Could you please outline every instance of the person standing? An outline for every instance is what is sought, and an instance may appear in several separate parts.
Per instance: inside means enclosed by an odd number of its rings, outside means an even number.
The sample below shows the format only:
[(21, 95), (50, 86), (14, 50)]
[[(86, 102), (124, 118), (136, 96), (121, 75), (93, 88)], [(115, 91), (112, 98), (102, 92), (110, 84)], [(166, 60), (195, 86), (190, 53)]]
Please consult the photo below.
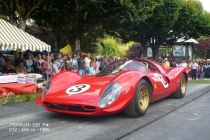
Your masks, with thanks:
[(43, 71), (44, 69), (43, 73), (43, 77), (47, 80), (49, 80), (51, 78), (52, 74), (52, 64), (50, 58), (50, 56), (46, 56), (45, 61), (43, 63)]
[(78, 71), (78, 65), (77, 56), (75, 54), (72, 60), (72, 66), (74, 66), (75, 65)]
[(60, 71), (57, 66), (56, 61), (55, 59), (52, 59), (52, 74), (53, 76), (60, 72)]
[(62, 63), (65, 61), (63, 61), (61, 53), (60, 52), (57, 56), (57, 58), (56, 63), (58, 68), (61, 69), (62, 67)]
[(28, 73), (30, 73), (34, 72), (34, 70), (33, 67), (34, 69), (33, 65), (34, 63), (32, 59), (32, 55), (30, 54), (28, 54), (28, 59), (26, 61), (26, 69)]
[(41, 54), (37, 54), (36, 59), (34, 62), (34, 69), (35, 67), (34, 72), (37, 73), (42, 74), (42, 64), (44, 61), (42, 58)]
[(91, 61), (88, 67), (86, 67), (87, 73), (89, 75), (94, 75), (95, 68), (94, 67), (92, 62)]
[(204, 69), (204, 65), (202, 63), (200, 66), (200, 71), (199, 69), (200, 73), (199, 71), (200, 75), (200, 79), (203, 80), (204, 80), (204, 76), (205, 72)]
[[(101, 70), (105, 69), (108, 65), (107, 59), (108, 58), (104, 57), (101, 62), (100, 67)], [(108, 71), (108, 70), (109, 69), (105, 70)]]
[(19, 64), (19, 62), (23, 62), (23, 63), (26, 68), (26, 62), (24, 58), (23, 57), (23, 52), (20, 52), (19, 51), (18, 56), (15, 60), (15, 66), (18, 66)]
[(100, 58), (96, 58), (96, 63), (97, 65), (96, 69), (96, 73), (100, 72), (99, 71), (99, 68), (101, 63), (101, 59)]
[(196, 77), (197, 73), (198, 65), (195, 61), (196, 60), (193, 60), (191, 66), (191, 72), (192, 80), (196, 80), (196, 79), (197, 75)]
[(162, 66), (166, 68), (171, 66), (170, 65), (170, 64), (167, 58), (165, 58), (162, 63)]
[(182, 67), (187, 68), (187, 64), (185, 60), (184, 59), (180, 65), (180, 67)]
[(90, 52), (89, 54), (88, 52), (87, 57), (84, 58), (86, 59), (84, 59), (86, 67), (90, 66), (91, 58)]
[(209, 76), (210, 70), (210, 66), (209, 61), (206, 60), (206, 64), (204, 66), (205, 71), (204, 69), (205, 72), (204, 77), (206, 78), (210, 78), (210, 74)]
[(84, 76), (85, 74), (85, 66), (84, 55), (83, 57), (82, 53), (80, 53), (80, 58), (77, 59), (78, 63), (78, 71), (81, 76)]

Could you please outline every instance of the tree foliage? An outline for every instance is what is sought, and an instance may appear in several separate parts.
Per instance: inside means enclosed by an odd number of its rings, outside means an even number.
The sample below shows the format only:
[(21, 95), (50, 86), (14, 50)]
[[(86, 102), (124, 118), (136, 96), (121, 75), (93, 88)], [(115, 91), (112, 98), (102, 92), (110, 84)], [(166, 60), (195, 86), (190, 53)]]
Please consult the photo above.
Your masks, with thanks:
[(207, 52), (210, 51), (210, 37), (206, 38), (204, 38), (199, 40), (199, 42), (198, 40), (199, 44), (195, 44), (194, 47), (196, 49), (194, 49), (197, 56), (203, 59), (206, 59), (210, 56), (207, 56)]
[(129, 49), (128, 51), (127, 49), (127, 57), (130, 58), (140, 58), (142, 52), (141, 51), (141, 44), (133, 44)]
[(121, 47), (120, 49), (120, 45), (117, 43), (116, 39), (115, 39), (112, 37), (106, 37), (106, 38), (100, 41), (100, 44), (98, 54), (108, 57), (110, 56), (114, 57), (112, 56), (122, 56), (123, 53)]
[[(171, 45), (178, 37), (192, 38), (196, 38), (202, 35), (210, 36), (210, 13), (203, 10), (202, 5), (199, 0), (70, 0), (63, 0), (59, 1), (51, 0), (0, 0), (0, 14), (2, 18), (9, 19), (11, 23), (15, 24), (19, 23), (19, 25), (23, 30), (25, 25), (23, 23), (29, 18), (34, 19), (36, 24), (40, 27), (39, 32), (33, 34), (51, 45), (54, 50), (58, 50), (67, 44), (69, 44), (73, 47), (74, 53), (81, 50), (87, 52), (93, 52), (97, 51), (98, 38), (102, 38), (105, 33), (117, 38), (121, 38), (123, 42), (133, 41), (141, 43), (141, 46), (138, 55), (142, 55), (145, 52), (148, 45), (152, 46), (153, 52), (153, 57), (157, 58), (159, 46), (164, 42), (166, 42)], [(112, 54), (115, 54), (115, 49), (108, 47), (106, 51)], [(36, 31), (31, 27), (33, 29), (27, 28), (27, 32)], [(116, 46), (118, 51), (122, 49), (113, 44), (108, 45), (109, 46)], [(44, 34), (43, 36), (39, 34)]]
[(23, 30), (25, 30), (26, 24), (26, 20), (29, 19), (34, 12), (39, 6), (42, 2), (44, 0), (0, 0), (1, 10), (1, 14), (9, 17), (8, 20), (14, 25), (22, 29)]

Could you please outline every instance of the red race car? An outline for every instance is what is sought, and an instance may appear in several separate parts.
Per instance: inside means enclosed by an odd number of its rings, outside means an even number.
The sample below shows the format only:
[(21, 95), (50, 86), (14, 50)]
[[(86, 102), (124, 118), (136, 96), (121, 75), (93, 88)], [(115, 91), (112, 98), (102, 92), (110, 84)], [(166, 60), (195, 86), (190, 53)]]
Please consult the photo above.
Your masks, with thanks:
[(92, 116), (99, 116), (112, 114), (123, 111), (126, 115), (134, 117), (138, 117), (143, 116), (146, 112), (148, 108), (150, 103), (159, 100), (168, 96), (170, 96), (181, 99), (185, 96), (188, 78), (188, 69), (182, 67), (170, 68), (164, 68), (157, 62), (145, 59), (136, 59), (134, 60), (121, 60), (113, 63), (109, 65), (101, 71), (96, 75), (80, 76), (79, 74), (68, 71), (61, 72), (50, 79), (46, 84), (43, 92), (41, 97), (36, 100), (37, 104), (41, 104), (45, 109), (50, 111), (70, 114)]

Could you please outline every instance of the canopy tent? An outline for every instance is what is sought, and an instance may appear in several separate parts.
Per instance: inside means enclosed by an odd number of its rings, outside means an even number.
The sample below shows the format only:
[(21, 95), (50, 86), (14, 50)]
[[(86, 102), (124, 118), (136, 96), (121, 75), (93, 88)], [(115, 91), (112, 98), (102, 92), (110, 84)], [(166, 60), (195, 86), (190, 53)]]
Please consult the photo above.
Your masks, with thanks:
[(184, 38), (180, 38), (175, 42), (178, 43), (187, 43), (200, 44), (194, 39), (192, 39), (192, 38), (185, 41), (185, 39)]
[(64, 47), (65, 48), (60, 49), (60, 52), (64, 53), (62, 54), (67, 54), (73, 51), (72, 50), (72, 49), (70, 45), (69, 44)]
[(191, 38), (191, 39), (186, 40), (185, 42), (190, 43), (199, 44), (196, 40)]
[(11, 49), (16, 50), (20, 50), (24, 51), (29, 50), (34, 51), (38, 50), (42, 51), (44, 50), (51, 51), (51, 46), (45, 43), (31, 35), (16, 27), (2, 19), (0, 19), (0, 49), (3, 50)]

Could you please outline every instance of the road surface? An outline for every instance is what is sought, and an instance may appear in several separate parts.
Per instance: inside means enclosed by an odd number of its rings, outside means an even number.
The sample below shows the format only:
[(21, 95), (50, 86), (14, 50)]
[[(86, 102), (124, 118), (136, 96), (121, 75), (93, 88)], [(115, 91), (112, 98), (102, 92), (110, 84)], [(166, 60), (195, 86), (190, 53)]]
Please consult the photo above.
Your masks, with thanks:
[(151, 104), (145, 116), (138, 118), (134, 118), (128, 117), (121, 113), (114, 115), (102, 117), (87, 117), (66, 115), (50, 112), (43, 109), (40, 105), (36, 105), (34, 101), (30, 101), (0, 106), (0, 139), (7, 140), (21, 139), (22, 140), (67, 140), (112, 140), (116, 139), (129, 140), (192, 140), (210, 140), (210, 116), (209, 118), (210, 110), (210, 86), (204, 84), (200, 85), (188, 84), (186, 96), (182, 99), (175, 99), (167, 98)]

